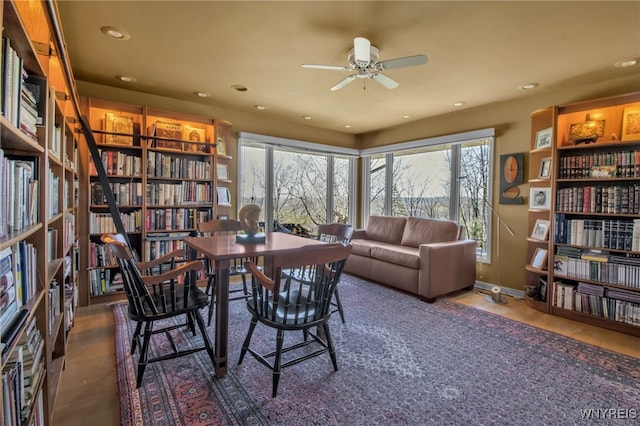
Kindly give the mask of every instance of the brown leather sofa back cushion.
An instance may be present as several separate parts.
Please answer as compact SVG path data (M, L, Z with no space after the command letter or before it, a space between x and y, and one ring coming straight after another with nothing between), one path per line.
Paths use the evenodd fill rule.
M454 241L459 239L459 227L456 222L445 220L412 217L408 217L402 236L401 244L405 246L417 247L421 244Z
M374 215L369 217L366 228L366 239L373 240L399 245L401 242L407 218L405 217L377 216Z

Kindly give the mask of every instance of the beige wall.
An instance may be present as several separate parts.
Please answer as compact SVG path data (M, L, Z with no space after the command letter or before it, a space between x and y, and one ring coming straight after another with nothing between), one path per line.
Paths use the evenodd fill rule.
M347 147L365 148L492 127L496 129L494 161L498 165L500 155L508 153L527 152L529 148L530 126L530 113L544 107L565 104L621 94L640 90L640 76L636 75L589 86L535 92L518 100L502 102L475 108L470 108L453 113L405 124L401 126L355 137L349 134L310 127L291 122L275 121L260 113L249 114L151 95L82 82L76 83L80 95L200 115L227 120L233 124L234 135L241 131ZM495 167L494 175L493 204L497 211L517 234L514 238L502 228L499 242L495 243L497 224L494 219L494 233L492 237L494 254L491 265L478 264L477 275L479 280L524 291L526 255L528 188L526 182L520 189L525 198L525 205L499 205L498 200L499 169ZM525 178L528 174L527 158L525 154ZM498 246L501 260L495 259Z

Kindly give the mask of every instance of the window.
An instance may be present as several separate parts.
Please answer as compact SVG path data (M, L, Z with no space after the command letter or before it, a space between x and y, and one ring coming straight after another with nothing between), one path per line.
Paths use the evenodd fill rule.
M242 204L255 203L262 207L261 218L267 225L269 231L276 220L289 228L295 226L298 231L315 233L319 224L333 222L354 224L355 198L349 194L355 194L356 150L342 149L335 147L298 141L241 133L240 138L240 156L239 161L240 179L239 194Z
M399 216L417 216L456 220L465 229L465 237L477 240L477 261L490 262L491 215L485 200L491 199L490 179L492 167L493 128L469 133L403 143L363 150L365 173L363 187L368 193L366 198L367 202L363 210L366 216L384 214Z

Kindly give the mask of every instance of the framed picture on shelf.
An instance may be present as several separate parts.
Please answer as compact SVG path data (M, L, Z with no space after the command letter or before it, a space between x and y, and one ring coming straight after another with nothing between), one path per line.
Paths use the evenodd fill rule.
M547 187L531 187L530 190L530 196L529 205L531 209L542 209L546 210L550 209L551 197L551 188Z
M544 241L547 239L549 228L550 221L543 219L537 219L534 226L532 231L531 238Z
M227 155L226 150L226 143L224 137L220 136L219 135L216 139L216 152L218 155L225 156Z
M640 106L634 106L632 107L625 107L623 114L622 132L621 139L622 141L635 140L640 140Z
M217 178L220 180L228 180L228 169L226 164L222 164L218 163L216 164L216 168Z
M183 128L182 140L193 142L191 143L184 142L185 147L184 151L199 152L205 152L206 148L205 129L201 127L193 126L186 123Z
M133 145L133 117L122 115L115 113L109 112L105 114L105 131L110 133L105 133L105 144L127 145Z
M229 189L226 187L216 187L217 197L217 204L220 205L230 205L231 203L231 198Z
M546 179L550 178L551 170L552 159L551 157L547 157L542 159L541 159L539 172L539 176L537 176L541 179Z
M551 146L552 128L544 129L536 132L535 149L547 148Z
M531 261L531 265L533 268L542 270L544 269L546 265L547 253L547 249L540 248L536 248L533 257Z

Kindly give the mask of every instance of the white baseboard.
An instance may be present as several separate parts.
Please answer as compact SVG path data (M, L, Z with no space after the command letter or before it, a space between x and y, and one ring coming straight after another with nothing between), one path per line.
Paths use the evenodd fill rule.
M506 287L499 286L501 289L501 294L509 296L519 299L524 299L525 297L524 291L510 288ZM491 293L491 289L496 285L480 281L476 281L473 288Z

